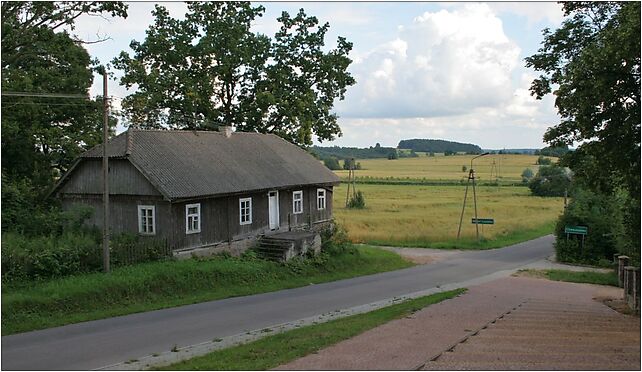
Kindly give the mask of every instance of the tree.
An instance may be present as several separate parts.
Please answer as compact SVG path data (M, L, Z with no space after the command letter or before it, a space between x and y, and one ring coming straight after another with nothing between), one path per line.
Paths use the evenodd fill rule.
M527 184L532 178L534 174L533 175L533 171L529 168L525 168L521 175L523 184Z
M531 179L528 185L533 195L540 196L564 196L565 192L569 189L571 182L571 178L564 167L554 165L549 166L541 166L535 177Z
M545 157L541 155L540 155L537 160L536 163L538 165L549 165L552 163L551 159Z
M184 129L212 129L220 125L231 125L242 131L273 133L299 145L311 145L313 134L321 141L330 140L341 134L336 115L331 113L335 99L343 99L347 87L356 83L347 70L351 61L347 56L353 45L339 36L336 48L326 52L322 50L329 24L320 25L315 17L308 17L302 9L293 17L284 11L278 19L281 27L273 39L250 31L251 23L264 14L263 6L254 7L248 2L195 2L188 4L188 12L184 20L173 19L162 5L154 9L155 23L148 29L146 39L142 42L133 41L130 46L134 53L132 57L124 50L112 63L125 73L120 82L128 87L138 86L138 91L123 100L124 112L131 123L146 127L160 127Z
M398 154L396 150L394 150L389 152L387 157L389 161L390 160L394 160L399 158Z
M577 181L595 193L614 194L620 187L625 190L630 200L626 205L626 229L634 244L639 244L640 238L640 2L565 2L562 7L566 18L559 29L552 31L544 29L544 40L537 54L526 58L526 65L540 71L541 75L532 83L531 92L538 100L551 92L556 96L555 104L563 121L547 130L544 140L553 146L571 145L575 142L581 143L576 150L563 156L560 163L573 169Z
M342 169L337 159L338 158L330 157L325 159L324 160L324 165L331 170L338 170Z
M64 172L79 153L100 141L102 130L102 107L101 100L54 98L35 96L4 96L2 102L2 201L6 206L23 205L35 208L40 205L56 179ZM127 6L120 2L109 3L89 2L11 2L2 4L2 53L1 57L2 73L1 82L3 92L18 92L31 94L56 93L88 96L88 92L93 80L93 61L82 45L83 41L63 30L63 25L73 29L75 20L82 14L97 14L106 13L116 16L126 16ZM3 229L12 228L12 223L3 224ZM8 216L15 212L2 208Z

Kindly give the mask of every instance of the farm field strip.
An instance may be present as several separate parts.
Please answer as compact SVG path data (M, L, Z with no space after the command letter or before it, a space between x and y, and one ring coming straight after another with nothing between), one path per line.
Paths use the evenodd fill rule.
M361 164L362 169L355 172L357 177L409 179L443 180L458 181L467 178L468 172L473 155L438 156L432 157L421 155L415 158L402 158L393 160L383 159L359 159L355 161ZM530 168L535 174L540 167L536 163L538 156L534 155L488 155L475 160L473 165L476 171L477 178L482 182L488 182L493 181L497 178L501 181L520 182L523 169ZM334 172L342 178L347 179L348 171L340 170ZM465 172L462 167L466 167Z
M347 228L349 236L352 242L385 245L428 247L455 247L458 226L463 202L465 186L374 185L364 184L357 185L357 189L364 193L367 209L345 209L346 185L342 184L334 190L334 212L336 220ZM555 221L563 209L563 198L546 198L531 196L528 187L513 187L481 186L477 188L478 217L483 218L495 218L495 225L480 226L480 232L485 240L505 240L513 236L519 241L526 240L552 232ZM460 246L465 247L475 240L475 226L470 222L474 214L472 189L469 189L467 205L463 220Z

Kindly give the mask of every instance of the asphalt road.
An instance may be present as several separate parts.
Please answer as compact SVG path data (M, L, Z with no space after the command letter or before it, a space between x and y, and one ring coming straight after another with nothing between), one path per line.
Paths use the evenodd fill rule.
M332 311L370 303L442 285L473 279L499 271L513 269L548 257L553 251L553 236L547 236L527 242L495 250L463 252L433 264L421 265L407 269L269 293L221 300L88 322L2 337L2 370L46 370L93 369L169 350L174 346L182 347L296 320Z

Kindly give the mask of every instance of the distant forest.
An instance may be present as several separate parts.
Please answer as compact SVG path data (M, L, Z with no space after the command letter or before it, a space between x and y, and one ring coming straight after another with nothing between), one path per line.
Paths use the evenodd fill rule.
M332 147L326 147L312 146L311 150L319 159L324 160L333 157L339 159L349 159L353 158L358 159L387 158L390 156L396 156L397 152L395 148L389 147L382 147L378 142L374 147L370 146L369 148L343 147L334 146Z
M482 149L478 146L473 144L468 144L443 140L425 139L412 139L408 140L401 140L397 147L400 149L408 149L421 152L446 153L446 152L457 153L461 152L478 154L482 153Z

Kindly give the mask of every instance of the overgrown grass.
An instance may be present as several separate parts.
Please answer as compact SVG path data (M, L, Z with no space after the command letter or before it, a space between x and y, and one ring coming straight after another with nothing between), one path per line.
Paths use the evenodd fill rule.
M549 280L580 283L596 284L603 285L618 286L618 280L617 275L613 270L605 273L601 272L585 271L574 271L554 269L543 270L533 269L526 269L524 270L520 270L517 275L549 279Z
M462 226L460 242L456 240L465 191L465 187L459 186L368 185L357 185L357 190L362 191L368 204L365 209L358 210L345 208L346 186L342 185L336 188L333 194L335 218L347 229L349 238L354 242L381 245L413 247L481 249L502 247L553 233L555 221L563 210L563 198L547 198L531 196L529 189L522 187L476 187L478 216L482 218L494 218L495 225L480 225L481 244L476 243L475 226L471 222L474 212L472 189L468 189L468 198Z
M54 280L2 285L2 334L4 335L79 322L238 296L267 292L348 278L404 268L413 265L393 253L374 248L363 247L320 259L294 262L283 264L255 259L245 259L226 257L215 257L211 259L156 262L115 269L109 274L97 273L78 275Z
M425 307L457 296L464 293L467 289L456 289L410 300L363 314L356 315L320 324L309 326L267 337L253 342L230 348L221 350L162 368L166 370L265 370L270 369L317 351L395 319L401 318Z

